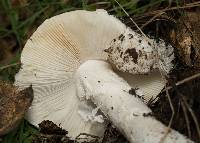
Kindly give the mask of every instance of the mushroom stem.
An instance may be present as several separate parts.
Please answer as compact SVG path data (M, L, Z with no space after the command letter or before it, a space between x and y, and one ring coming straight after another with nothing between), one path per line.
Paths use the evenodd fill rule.
M92 101L104 114L127 138L131 143L158 143L164 138L165 134L168 130L168 128L160 122L155 119L152 115L152 111L145 105L141 99L142 94L137 90L135 94L130 94L131 87L125 80L120 77L113 71L111 66L107 62L98 60L89 60L82 64L77 71L75 75L76 80L77 94L81 100ZM164 140L165 143L192 143L192 141L187 138L176 131L171 129L167 135Z

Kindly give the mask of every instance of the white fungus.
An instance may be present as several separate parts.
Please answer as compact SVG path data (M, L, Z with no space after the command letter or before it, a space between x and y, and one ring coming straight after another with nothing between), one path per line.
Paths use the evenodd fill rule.
M154 69L158 67L168 72L172 67L173 52L172 47L166 48L162 41L159 47L155 45L159 58L157 63L155 56L155 52L142 37L132 31L116 18L110 15L104 10L97 10L92 12L83 10L78 10L58 15L46 20L35 32L27 42L21 54L21 60L22 66L15 78L15 83L21 90L31 85L34 92L34 98L31 107L26 115L26 119L31 123L36 126L44 120L50 120L68 131L70 137L74 138L81 133L86 133L96 135L102 137L106 127L106 117L126 136L131 143L156 143L162 136L161 132L167 128L153 118L145 118L142 114L148 114L152 111L144 104L143 99L147 102L152 98L157 96L166 84L159 72L153 71L148 75L135 75L136 72L142 74L150 72L152 67ZM189 141L185 137L177 132L172 130L167 140L168 142L176 140L170 138L176 137L182 142ZM121 71L113 70L108 61L118 68ZM134 53L140 54L141 50L141 55L136 59ZM137 40L141 39L141 44L147 47L142 47ZM111 43L112 39L116 39L116 43ZM132 89L135 89L135 93L130 94ZM134 74L123 73L124 70ZM125 34L123 42L121 34ZM123 58L119 58L122 51ZM119 50L115 49L119 46ZM150 130L149 136L147 135Z

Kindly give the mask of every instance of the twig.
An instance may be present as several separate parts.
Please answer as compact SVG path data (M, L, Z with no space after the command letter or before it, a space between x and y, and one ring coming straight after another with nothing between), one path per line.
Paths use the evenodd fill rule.
M155 15L149 20L141 26L141 30L142 29L147 25L150 23L156 18L164 13L165 12L161 12Z
M193 75L182 80L177 82L176 84L177 86L189 81L194 79L200 77L200 73Z
M164 143L164 141L167 136L170 132L171 130L171 126L174 118L175 112L171 99L169 94L168 90L166 90L166 94L169 101L170 106L172 113L168 126L166 130L166 132L162 138L161 139L159 143ZM166 89L166 86L165 87Z
M175 90L181 98L184 104L187 108L187 109L191 115L196 127L196 129L200 140L200 129L198 121L196 117L196 116L191 108L188 104L182 93L178 92L180 91L178 90L176 85L174 85L176 84L172 82L172 84L175 88Z
M184 6L176 7L178 6L175 7L173 7L166 9L163 10L166 11L178 9L182 9L194 7L200 6L200 2L195 2L187 4Z
M0 71L5 69L11 67L15 66L20 65L20 62L16 62L18 63L15 63L3 66L0 67Z
M182 80L177 82L175 85L177 86L181 85L186 82L190 81L196 78L200 77L200 73L196 73L198 74L193 75ZM162 92L166 92L164 91L169 90L173 88L172 86L168 86L167 88L162 91Z
M126 11L117 0L115 0L115 1L123 11L129 18L133 24L134 24L141 33L142 35L148 39L149 39L143 32L139 26L137 24L130 16Z
M187 5L183 6L178 7L178 6L164 9L160 10L153 11L147 14L149 15L158 13L163 12L170 11L171 10L182 9L196 7L200 6L200 2L192 2L194 3L185 4Z
M147 14L140 15L136 17L133 18L137 19L136 18L142 19L142 18L150 16L155 15L159 13L162 13L163 11L163 13L171 10L182 9L196 7L200 6L200 2L193 2L195 3L191 3L184 5L186 6L176 7L178 6L175 7L167 8L160 10L156 10L151 12L145 13Z
M191 108L188 104L183 95L181 94L180 94L182 98L183 102L187 108L191 115L196 126L196 129L200 140L200 129L198 121L196 117L196 116Z
M190 123L187 113L187 111L185 107L183 102L181 100L181 104L185 118L188 132L188 135L191 139L191 134Z

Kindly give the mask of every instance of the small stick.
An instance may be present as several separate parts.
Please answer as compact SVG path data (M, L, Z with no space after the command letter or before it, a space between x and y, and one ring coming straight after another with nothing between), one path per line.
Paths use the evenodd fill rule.
M189 106L182 93L179 92L176 85L173 83L172 83L175 88L176 91L181 98L184 104L187 108L192 117L194 122L196 126L196 129L200 140L200 130L198 121L195 114L194 113L190 106Z
M200 140L200 130L198 121L196 117L196 116L191 108L188 104L186 100L185 99L182 94L181 95L183 102L187 108L191 115L193 119L196 126L196 129Z
M17 63L15 63L3 66L0 67L0 71L10 67L16 66L20 64L18 61Z
M149 13L148 14L148 15L153 14L159 13L160 12L164 12L172 10L181 9L189 8L196 7L200 6L200 2L192 2L194 3L190 3L183 6L177 7L178 6L174 7L168 8L160 10L153 11Z
M164 141L168 134L170 133L171 129L172 122L174 118L175 112L171 99L170 95L169 94L168 90L166 90L166 94L169 101L170 106L172 113L169 124L168 125L166 132L163 137L163 139L162 137L159 143L164 143ZM166 86L165 87L166 89Z
M175 85L177 86L181 85L186 82L190 81L196 78L200 77L200 73L196 73L198 74L193 75L182 80L177 82ZM162 91L165 92L165 91L173 88L172 86L169 86Z
M155 15L148 21L141 26L141 30L142 29L147 25L153 21L154 19L163 14L165 13L163 12L161 12Z
M123 11L129 18L137 28L145 38L149 39L143 32L139 26L137 24L130 16L126 11L117 0L114 1L120 6L120 7Z
M176 7L166 8L161 10L157 10L150 12L147 13L139 16L139 18L141 18L149 16L154 15L158 13L164 12L172 10L181 9L189 8L196 7L200 6L200 2L193 2L195 3L190 3L185 5L185 6L180 7Z
M181 100L181 104L185 118L188 132L188 135L191 139L191 134L190 123L187 113L187 111L183 102Z

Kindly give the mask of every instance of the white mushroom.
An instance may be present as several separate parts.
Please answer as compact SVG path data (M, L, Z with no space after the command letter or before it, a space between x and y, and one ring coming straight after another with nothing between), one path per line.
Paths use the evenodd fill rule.
M120 77L114 72L112 71L112 67L104 61L90 60L80 66L76 73L76 78L78 90L78 96L83 100L90 100L98 106L104 114L127 138L131 143L159 143L163 139L165 143L193 143L191 141L176 131L171 129L169 133L164 137L168 130L166 126L165 126L154 118L150 109L142 102L140 98L140 94L131 95L128 91L132 88L125 80Z
M128 93L130 89L139 88L136 92L137 96L143 98L140 92L143 91L146 103L151 97L155 97L161 91L165 84L159 72L153 72L148 75L132 75L121 72L117 74L112 69L108 63L106 63L108 54L103 50L109 49L111 41L123 33L129 32L134 33L118 20L114 17L109 15L103 10L99 10L92 12L82 10L78 10L62 14L46 20L36 31L27 42L23 50L21 57L22 66L19 72L16 76L15 84L22 89L29 86L31 84L34 91L34 99L26 117L32 124L37 126L42 120L50 120L69 131L69 135L74 138L80 133L87 133L95 135L102 136L104 132L106 123L103 116L98 111L99 108L113 123L117 127L124 133L130 141L147 142L152 135L153 141L157 141L161 138L161 133L166 127L159 122L152 118L143 118L142 114L152 112L142 101ZM176 137L184 142L188 139L174 131L169 136ZM171 63L171 59L166 62L162 55L160 61L153 61L154 69L160 63ZM150 128L152 131L149 138L145 133L144 137L141 132L144 128L147 133ZM108 58L110 62L117 65L114 59ZM170 64L166 67L167 71L172 68ZM140 116L133 119L132 113ZM123 68L127 68L131 71L129 65ZM133 131L137 134L135 135L128 131ZM127 46L122 44L121 49ZM111 51L109 57L113 57ZM113 104L113 110L109 110ZM155 124L149 125L150 121ZM145 122L139 124L140 120ZM174 139L167 139L174 142ZM153 128L158 126L158 130ZM114 96L113 99L109 96ZM125 119L124 124L122 119ZM159 134L156 139L157 133Z

